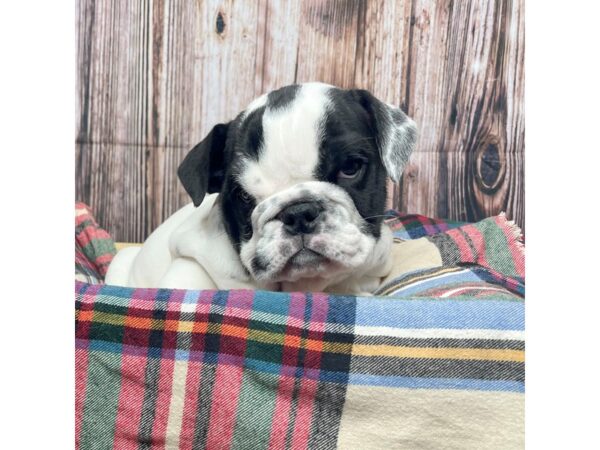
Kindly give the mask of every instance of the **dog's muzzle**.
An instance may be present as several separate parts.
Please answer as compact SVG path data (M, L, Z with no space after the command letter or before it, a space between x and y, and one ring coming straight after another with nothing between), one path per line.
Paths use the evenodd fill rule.
M374 237L364 233L365 222L358 212L350 196L338 186L327 182L310 181L298 184L276 194L260 202L254 210L251 217L253 230L252 238L241 245L240 254L242 262L256 280L266 282L295 281L306 278L322 277L327 278L352 271L363 264L375 245Z

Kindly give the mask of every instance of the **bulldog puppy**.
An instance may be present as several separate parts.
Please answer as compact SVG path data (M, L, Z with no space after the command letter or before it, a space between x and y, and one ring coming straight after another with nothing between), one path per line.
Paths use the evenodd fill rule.
M141 248L127 248L118 253L107 272L106 283L126 286L201 289L222 289L243 288L291 291L322 291L353 294L373 292L390 270L392 238L389 228L383 223L387 176L397 182L416 142L416 125L399 108L383 103L364 90L344 90L322 83L308 83L284 87L256 99L231 122L216 125L204 140L191 150L178 169L179 178L193 202L179 210L154 231Z

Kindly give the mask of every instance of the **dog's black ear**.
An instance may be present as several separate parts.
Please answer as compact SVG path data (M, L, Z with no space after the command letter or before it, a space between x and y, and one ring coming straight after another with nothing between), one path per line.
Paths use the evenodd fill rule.
M356 89L349 92L359 102L369 115L371 128L373 129L382 161L389 176L394 182L398 182L406 164L415 146L417 137L417 125L400 108L384 103L376 98L369 91Z
M185 189L192 199L195 206L200 205L207 193L214 193L220 191L224 180L224 151L229 124L217 124L206 137L189 152L180 165L177 173L180 180Z

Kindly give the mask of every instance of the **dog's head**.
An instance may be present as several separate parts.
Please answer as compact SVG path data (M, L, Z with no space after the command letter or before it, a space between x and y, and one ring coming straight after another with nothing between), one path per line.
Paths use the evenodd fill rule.
M246 270L258 283L289 282L318 278L335 280L361 272L382 261L374 261L373 255L381 234L386 198L386 174L397 182L416 141L416 124L398 108L383 103L364 90L342 90L319 82L284 87L256 99L231 122L215 126L206 138L192 149L178 169L179 179L197 207L207 193L218 193L225 228Z

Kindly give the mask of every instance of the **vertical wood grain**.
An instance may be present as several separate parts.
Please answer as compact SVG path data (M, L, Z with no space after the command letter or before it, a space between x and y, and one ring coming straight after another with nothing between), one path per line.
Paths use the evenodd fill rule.
M282 1L260 0L258 20L257 50L255 72L255 94L260 95L282 86L293 84L296 80L297 65L300 41L300 24L302 9L301 2L293 1Z
M347 88L365 88L384 101L401 106L420 126L419 142L400 184L390 190L391 205L405 211L472 222L504 210L522 226L524 222L524 60L524 0L433 1L429 0L307 0L279 1L203 0L184 2L172 0L141 0L133 3L114 0L81 0L77 2L77 85L76 188L77 198L90 204L101 222L119 240L143 240L158 224L189 200L176 177L176 168L188 150L205 136L216 123L230 120L257 95L294 82L321 81Z
M420 125L421 131L418 149L402 183L399 209L418 212L428 215L473 221L504 210L522 226L524 221L523 173L523 27L522 2L515 1L458 2L415 2L413 10L410 67L406 85L408 111Z
M300 33L296 75L296 82L320 81L344 88L354 87L354 77L357 48L357 39L361 13L364 9L366 0L333 0L329 1L307 0L302 2L301 33Z
M76 157L78 161L79 173L76 179L76 191L84 198L87 204L94 205L94 211L97 221L109 231L111 235L122 241L139 242L147 237L150 231L145 220L147 212L145 202L139 202L139 196L130 193L144 192L146 183L145 172L140 170L131 170L139 166L144 167L147 159L147 153L144 147L137 145L129 145L98 143L87 143L78 145L76 151Z

